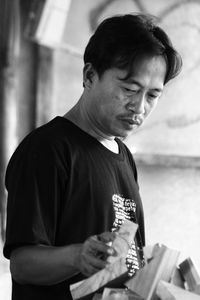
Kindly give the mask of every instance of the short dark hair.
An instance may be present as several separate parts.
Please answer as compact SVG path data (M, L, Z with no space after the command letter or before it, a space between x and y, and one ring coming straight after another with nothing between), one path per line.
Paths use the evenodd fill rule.
M174 48L170 39L163 29L156 25L156 18L152 16L141 14L128 14L124 15L120 15L111 17L104 20L98 27L95 32L91 37L86 47L84 55L84 63L90 62L98 73L99 77L108 69L114 67L127 70L128 71L126 79L128 79L132 72L134 61L142 56L140 55L153 56L161 55L166 59L167 69L165 83L176 76L180 72L182 65L182 60L180 55Z

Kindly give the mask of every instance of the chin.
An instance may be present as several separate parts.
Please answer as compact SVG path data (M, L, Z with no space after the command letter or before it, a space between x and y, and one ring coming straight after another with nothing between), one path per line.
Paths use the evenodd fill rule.
M122 140L126 139L131 133L133 131L129 132L126 132L120 133L117 135L115 136Z
M112 135L122 140L126 139L128 136L129 136L135 131L136 127L134 128L130 129L132 130L117 129L113 131L114 134Z

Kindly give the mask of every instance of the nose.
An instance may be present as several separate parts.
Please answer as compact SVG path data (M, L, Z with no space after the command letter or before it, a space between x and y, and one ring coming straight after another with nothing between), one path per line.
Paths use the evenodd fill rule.
M145 111L145 95L141 93L142 94L135 95L131 98L129 103L128 104L128 109L132 111L136 114L143 114Z

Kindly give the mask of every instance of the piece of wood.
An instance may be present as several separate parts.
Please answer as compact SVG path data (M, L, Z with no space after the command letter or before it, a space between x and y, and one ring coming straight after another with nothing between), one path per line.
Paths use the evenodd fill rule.
M177 267L176 267L172 275L170 282L171 283L179 287L184 288L185 288L185 281L181 273L179 268Z
M163 245L155 245L153 252L153 257L148 264L141 269L137 271L136 275L126 282L125 285L131 290L135 292L146 300L155 299L155 295L156 287L158 283L161 279L164 280L169 281L176 266L178 259L180 253L178 251L170 249Z
M100 271L96 273L87 279L72 285L70 287L71 294L73 299L79 299L88 295L92 294L97 291L102 287L109 283L111 281L123 274L127 272L127 270L125 258L121 257L123 258L120 258L115 262L111 265L108 265L107 267Z
M98 293L95 293L95 294L92 299L93 300L102 300L102 294Z
M62 38L69 9L70 8L71 0L45 0L40 1L34 1L29 15L29 24L28 24L25 32L28 37L34 40L40 44L44 46L56 48L62 42Z
M159 298L159 299L164 300L200 300L200 296L190 292L186 290L176 286L172 284L161 280L158 284L157 287L156 293Z
M109 256L107 260L110 263L112 263L116 261L119 257L123 257L126 258L128 252L131 247L133 241L138 227L138 225L128 220L125 220L121 227L120 227L118 232L116 232L116 237L113 242L112 245L116 252L116 255L114 256Z
M153 256L153 252L155 248L155 245L150 245L146 246L143 248L145 263L147 263L151 260Z
M121 289L115 289L105 288L102 296L102 300L107 300L112 299L110 300L114 299L112 300L119 298L117 299L124 300L129 300L129 296L125 293L125 290Z
M180 271L186 282L188 289L193 292L200 295L200 277L195 266L191 258L187 258L179 265Z
M102 300L121 300L144 300L144 298L142 298L138 295L135 293L131 291L126 289L116 288L105 288L102 295Z
M114 257L109 256L107 260L109 263L106 268L101 270L90 277L80 282L74 284L70 286L70 288L73 299L79 299L84 296L92 294L116 279L117 280L120 278L124 280L128 277L123 278L123 275L126 275L128 272L126 264L126 257L128 253L129 248L131 247L131 243L134 239L138 226L138 225L128 220L125 220L118 232L112 246L118 254Z

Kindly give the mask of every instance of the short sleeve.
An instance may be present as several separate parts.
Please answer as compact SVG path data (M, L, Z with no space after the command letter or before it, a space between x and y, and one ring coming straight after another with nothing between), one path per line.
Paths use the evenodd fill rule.
M66 179L60 166L58 156L54 148L44 141L30 146L29 143L22 144L13 156L8 166L6 174L6 187L8 192L7 213L6 240L4 247L4 254L8 259L12 250L25 245L35 245L39 244L50 245L54 245L58 218L61 207L62 198L66 183Z

